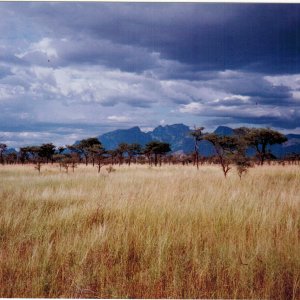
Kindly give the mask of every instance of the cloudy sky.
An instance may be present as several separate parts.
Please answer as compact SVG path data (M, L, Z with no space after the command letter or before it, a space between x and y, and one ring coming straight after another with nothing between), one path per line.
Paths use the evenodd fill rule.
M300 4L212 4L197 3L183 4L175 3L6 3L0 2L0 141L14 147L51 141L59 145L67 144L84 137L94 136L114 129L140 126L144 131L159 125L182 123L191 126L203 126L212 131L219 125L236 126L269 126L285 132L300 133Z

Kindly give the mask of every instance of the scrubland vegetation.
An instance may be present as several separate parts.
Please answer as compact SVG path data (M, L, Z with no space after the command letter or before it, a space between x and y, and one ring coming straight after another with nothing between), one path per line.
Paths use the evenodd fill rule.
M300 232L300 172L299 165L280 166L268 165L252 167L242 179L232 170L225 179L218 165L201 165L198 171L194 166L166 165L154 168L147 165L115 166L116 171L108 173L105 166L98 175L96 167L79 165L74 172L67 173L59 170L59 165L43 165L40 173L31 165L0 165L0 297L61 297L84 298L249 298L300 299Z

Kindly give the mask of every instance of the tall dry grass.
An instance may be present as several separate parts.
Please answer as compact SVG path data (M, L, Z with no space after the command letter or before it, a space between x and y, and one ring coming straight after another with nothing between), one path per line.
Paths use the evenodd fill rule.
M33 167L19 166L0 166L0 297L18 297L127 298L257 298L300 299L299 211L300 205L300 166L268 166L251 169L248 175L241 180L232 172L226 180L218 167L204 166L198 171L191 167L176 166L152 168L145 166L119 167L116 172L108 174L104 169L99 176L95 168L81 166L72 173L60 173L58 167L43 166L40 176Z

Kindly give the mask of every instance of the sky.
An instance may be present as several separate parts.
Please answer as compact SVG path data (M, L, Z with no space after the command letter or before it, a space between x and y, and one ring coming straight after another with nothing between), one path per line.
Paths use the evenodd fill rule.
M160 125L183 123L189 126L203 126L210 132L220 125L235 127L243 126L254 127L271 127L285 133L300 133L300 4L158 3L102 3L34 2L24 3L0 2L0 141L14 147L52 142L57 145L69 144L79 139L98 135L112 130L139 126L144 132Z

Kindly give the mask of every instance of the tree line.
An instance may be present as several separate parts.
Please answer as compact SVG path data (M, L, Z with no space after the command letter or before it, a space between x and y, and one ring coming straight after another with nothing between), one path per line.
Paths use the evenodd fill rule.
M228 136L204 132L204 127L195 127L190 134L194 142L194 148L192 153L182 154L171 153L171 147L169 143L154 140L148 143L143 147L139 144L120 143L116 149L110 150L106 150L102 144L97 138L93 137L82 140L73 145L67 145L63 147L57 147L52 143L46 143L39 146L33 146L21 147L18 152L7 153L7 145L0 142L0 164L23 164L34 163L36 169L40 172L42 164L55 163L59 164L60 169L64 168L67 173L70 168L74 171L78 164L83 163L86 165L91 164L97 167L98 173L104 165L121 165L125 163L130 166L132 163L147 164L157 166L164 163L185 165L192 164L199 169L199 164L208 163L219 164L224 174L225 178L234 165L240 177L252 166L255 164L263 165L266 161L269 163L277 158L272 154L270 146L276 144L281 144L287 141L286 137L277 131L267 128L251 128L243 127L234 129L233 134ZM213 147L214 151L214 155L210 157L206 157L200 156L201 148L201 142L207 140ZM300 158L300 154L291 154L279 163L284 163L299 164ZM249 149L254 150L254 156L249 155Z

